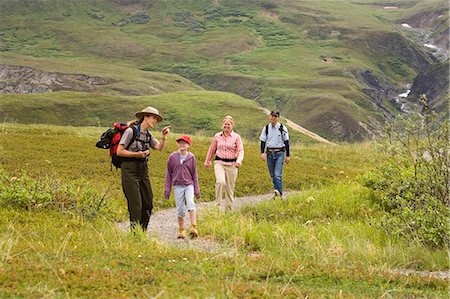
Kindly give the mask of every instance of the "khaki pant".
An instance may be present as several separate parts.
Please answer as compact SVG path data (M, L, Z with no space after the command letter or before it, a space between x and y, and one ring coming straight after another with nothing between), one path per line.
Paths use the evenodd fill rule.
M214 161L214 170L216 178L216 184L215 188L216 194L216 200L217 204L222 206L225 210L231 210L234 197L235 184L238 172L238 168L232 165L224 165L217 161ZM223 201L223 194L225 191L225 201Z

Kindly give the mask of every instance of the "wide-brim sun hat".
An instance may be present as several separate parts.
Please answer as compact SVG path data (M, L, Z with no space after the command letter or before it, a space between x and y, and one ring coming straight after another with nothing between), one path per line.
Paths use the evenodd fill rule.
M155 115L157 119L158 122L161 122L163 119L162 115L159 112L156 108L149 106L140 111L135 113L135 116L138 118L140 118L144 115Z
M175 140L178 142L181 140L182 140L186 142L190 145L191 145L191 140L189 136L187 135L183 135L179 137Z

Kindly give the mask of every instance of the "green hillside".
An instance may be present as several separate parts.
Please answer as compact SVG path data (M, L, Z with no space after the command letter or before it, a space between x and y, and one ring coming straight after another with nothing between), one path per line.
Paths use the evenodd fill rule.
M441 0L431 0L426 2L398 0L387 3L380 1L268 1L182 1L118 0L110 1L0 0L0 16L1 62L5 64L27 65L51 71L64 69L65 73L99 74L120 80L102 88L99 92L124 96L153 94L201 88L228 91L255 100L268 109L278 109L290 119L319 134L337 140L361 140L370 135L388 115L399 113L389 96L411 82L419 70L430 63L428 55L421 50L399 28L397 22L402 16L423 10L432 11L448 4ZM364 71L370 71L380 90L378 96L371 95L363 75ZM193 84L167 73L180 75L194 82ZM395 10L384 9L384 5L397 6Z
M149 106L157 107L164 117L163 125L171 125L174 132L211 136L221 129L222 120L228 114L235 118L235 129L242 137L253 141L257 141L264 125L268 123L268 117L258 108L258 103L230 93L203 91L188 91L149 96L130 96L105 95L82 92L65 92L41 93L22 95L4 95L0 104L0 117L3 121L28 124L47 124L77 126L91 126L104 127L111 126L115 121L124 122L134 119L134 112ZM291 129L290 136L293 143L317 143L312 139Z

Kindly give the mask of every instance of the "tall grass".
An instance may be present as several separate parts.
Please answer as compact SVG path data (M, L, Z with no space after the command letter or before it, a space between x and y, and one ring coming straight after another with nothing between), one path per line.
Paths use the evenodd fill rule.
M446 292L446 282L432 278L406 277L391 273L390 269L445 270L448 264L447 251L426 248L422 245L388 236L370 224L383 213L372 199L372 194L359 184L359 174L370 168L370 163L382 159L369 144L351 145L335 147L323 145L294 146L291 163L285 167L286 188L302 192L281 201L272 201L224 214L212 208L199 216L200 241L214 239L224 245L219 251L209 252L176 248L142 234L133 235L120 231L107 215L98 213L93 217L74 211L34 206L28 211L7 200L15 196L25 198L31 193L49 194L54 201L61 190L81 190L66 193L64 198L89 200L96 203L108 186L115 186L106 200L125 218L126 206L120 190L119 172L110 172L107 153L93 146L102 129L6 124L0 135L1 167L3 171L0 189L5 203L0 211L0 297L160 297L164 298L183 297L311 297L379 297L395 292L396 297L443 297ZM246 156L238 177L237 195L266 193L272 188L264 162L259 160L258 144L246 141ZM161 153L153 153L151 161L151 175L157 209L162 208L162 186L166 158L176 146L172 139L167 150ZM200 167L199 172L203 200L212 200L214 192L214 175ZM193 150L201 164L211 138L193 136Z
M395 289L396 297L443 297L446 292L446 282L418 277L403 277L390 273L390 269L403 267L434 270L445 269L447 258L445 251L430 251L421 246L390 238L377 231L367 223L367 218L349 220L342 217L316 219L311 223L304 223L288 217L271 222L251 217L251 209L225 214L212 210L200 219L202 238L216 238L224 243L223 249L217 252L205 252L182 249L166 245L144 235L133 235L119 231L113 224L101 217L88 221L78 215L47 211L27 212L2 208L0 212L0 227L4 233L0 237L1 252L0 293L1 297L27 297L44 296L67 297L159 297L168 298L189 296L200 297L310 297L314 298L342 296L347 297L379 297ZM280 203L272 202L266 206L267 213L289 210L277 207ZM333 204L328 202L327 198L318 196L316 200L332 209ZM345 186L350 190L363 195L366 191L356 186ZM287 200L290 206L305 196L301 195ZM315 195L316 191L310 191L306 195ZM332 187L329 191L344 188Z
M369 190L355 183L334 185L318 190L308 190L298 195L291 195L288 200L264 202L254 206L247 206L233 214L223 214L213 209L209 210L204 223L207 232L217 236L220 240L238 244L240 249L275 255L286 264L299 260L309 263L315 267L328 268L352 271L356 268L360 271L382 271L393 268L406 268L446 270L448 259L445 250L437 251L432 258L428 253L428 249L416 243L388 237L372 225L374 220L379 218L384 213L375 203Z

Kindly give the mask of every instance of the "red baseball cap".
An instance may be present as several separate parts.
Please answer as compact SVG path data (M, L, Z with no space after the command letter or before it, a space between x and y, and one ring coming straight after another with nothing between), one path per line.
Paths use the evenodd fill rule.
M191 140L189 136L187 135L183 135L179 137L175 140L178 142L181 140L182 140L186 142L190 145L191 145Z

